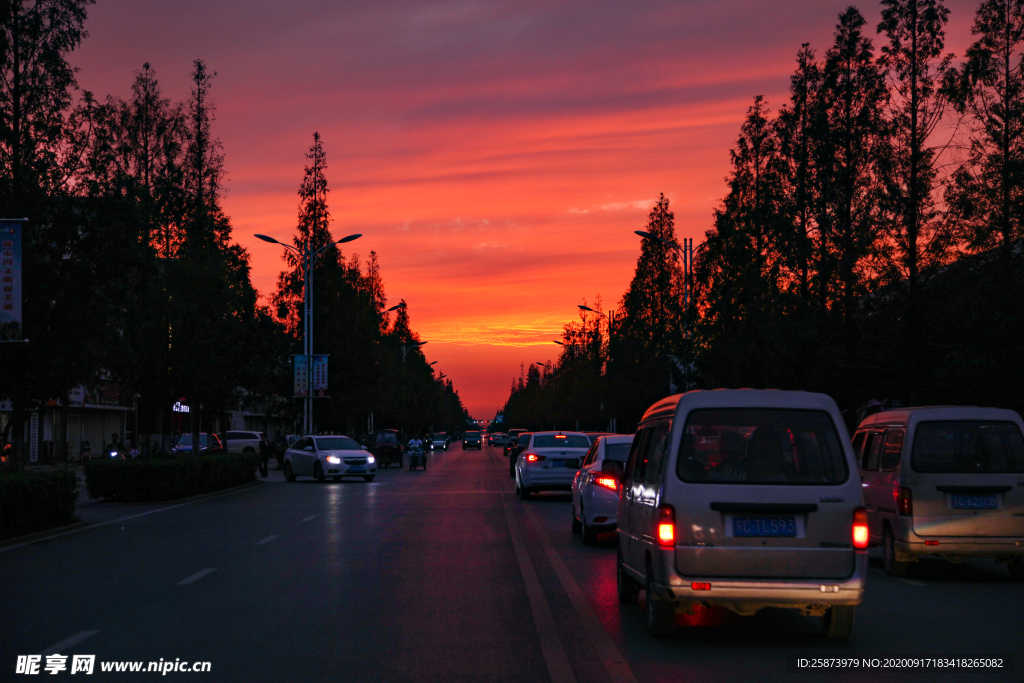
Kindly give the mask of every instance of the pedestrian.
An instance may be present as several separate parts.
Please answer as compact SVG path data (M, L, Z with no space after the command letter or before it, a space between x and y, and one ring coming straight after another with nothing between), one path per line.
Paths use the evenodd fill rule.
M260 459L259 464L259 471L262 478L268 478L268 462L270 455L270 446L266 439L265 435L261 434L259 446L259 455Z

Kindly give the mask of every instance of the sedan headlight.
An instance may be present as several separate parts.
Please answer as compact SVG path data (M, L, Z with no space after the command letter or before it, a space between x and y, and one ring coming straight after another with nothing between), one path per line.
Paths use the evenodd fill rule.
M330 464L337 465L341 463L341 459L339 457L335 456L327 456L326 460Z
M375 462L375 458L371 455L367 457L367 462L370 464L374 464Z

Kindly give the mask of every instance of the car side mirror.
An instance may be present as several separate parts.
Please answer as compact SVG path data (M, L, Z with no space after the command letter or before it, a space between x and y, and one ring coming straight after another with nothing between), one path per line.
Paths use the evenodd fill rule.
M621 462L614 460L606 460L608 459L602 461L601 471L604 473L613 473L621 480L624 474L624 468Z
M314 450L312 446L307 446L303 449L306 451L312 451Z

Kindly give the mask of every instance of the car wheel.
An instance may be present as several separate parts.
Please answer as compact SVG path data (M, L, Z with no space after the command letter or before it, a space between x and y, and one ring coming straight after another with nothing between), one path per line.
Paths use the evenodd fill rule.
M896 558L894 537L890 528L886 526L883 536L883 564L886 571L890 576L897 577L906 577L909 572L909 562L899 561Z
M291 462L284 462L284 476L287 482L294 482L296 478L292 470Z
M579 520L576 515L575 503L572 505L571 516L572 526L571 526L573 534L579 534L582 530L582 526Z
M620 551L617 555L616 570L617 587L618 599L620 603L627 604L636 604L639 596L639 586L635 580L626 574L623 565L622 555Z
M1008 563L1007 567L1011 578L1017 581L1024 581L1024 559L1017 559Z
M365 482L369 483L373 481L374 477L374 475L363 476Z
M647 618L647 629L650 634L657 637L669 637L673 635L675 624L675 603L670 601L657 599L654 593L650 567L648 567L646 588Z
M856 607L851 605L836 605L829 608L823 616L822 621L823 630L825 637L831 640L845 640L849 639L852 633L854 625Z
M322 466L319 462L315 462L314 471L313 475L315 480L319 483L323 483L325 481L325 477Z
M255 453L255 450L251 447L245 447L243 450L243 454L248 454L250 455Z

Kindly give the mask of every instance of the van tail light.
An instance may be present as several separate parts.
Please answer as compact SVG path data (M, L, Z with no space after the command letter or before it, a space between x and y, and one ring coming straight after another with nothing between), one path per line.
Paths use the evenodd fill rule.
M615 477L606 475L595 475L593 481L594 484L605 488L612 491L618 491L618 482Z
M913 516L912 490L907 487L900 487L898 490L897 498L896 502L899 515L904 516Z
M534 453L528 453L525 457L526 461L531 463L536 462L544 461L546 458L546 456L538 455Z
M675 521L674 508L670 505L663 505L658 508L657 538L659 545L663 547L673 547L675 544Z
M859 507L854 510L852 534L853 545L855 549L867 549L869 542L869 538L868 519L866 510L862 507Z

